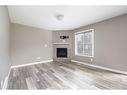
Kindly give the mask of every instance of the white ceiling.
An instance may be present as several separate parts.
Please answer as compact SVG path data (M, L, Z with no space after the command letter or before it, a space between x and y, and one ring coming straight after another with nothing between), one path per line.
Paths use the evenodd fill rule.
M32 26L45 29L52 30L69 30L73 29L90 24L104 20L110 18L127 13L127 6L8 6L9 13L11 21L11 22L21 24ZM63 14L64 16L63 20L61 21L59 21L54 17L58 14Z

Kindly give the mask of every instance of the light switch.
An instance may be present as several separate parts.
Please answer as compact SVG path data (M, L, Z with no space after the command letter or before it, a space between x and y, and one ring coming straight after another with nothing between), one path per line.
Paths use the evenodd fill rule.
M40 60L42 58L38 57L36 59Z
M46 45L45 43L44 47L48 47L47 43Z

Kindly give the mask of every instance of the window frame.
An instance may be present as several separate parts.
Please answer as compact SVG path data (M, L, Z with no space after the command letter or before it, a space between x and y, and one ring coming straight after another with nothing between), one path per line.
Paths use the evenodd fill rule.
M94 57L94 29L87 29L89 30L85 30L77 32L74 33L75 43L75 55L78 56L90 57ZM91 31L92 33L92 56L87 55L83 54L78 54L77 49L77 41L76 43L77 39L76 41L76 35L82 33L88 32ZM85 43L84 42L84 44L85 44Z

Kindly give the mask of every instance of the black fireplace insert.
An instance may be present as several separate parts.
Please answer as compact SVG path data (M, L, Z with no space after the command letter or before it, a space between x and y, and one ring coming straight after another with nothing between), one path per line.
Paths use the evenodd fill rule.
M67 48L57 48L57 57L62 57L67 58Z

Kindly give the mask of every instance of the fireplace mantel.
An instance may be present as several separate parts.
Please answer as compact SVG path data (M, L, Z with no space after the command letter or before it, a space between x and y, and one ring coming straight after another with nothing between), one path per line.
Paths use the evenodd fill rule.
M71 43L53 43L53 45L69 45Z

